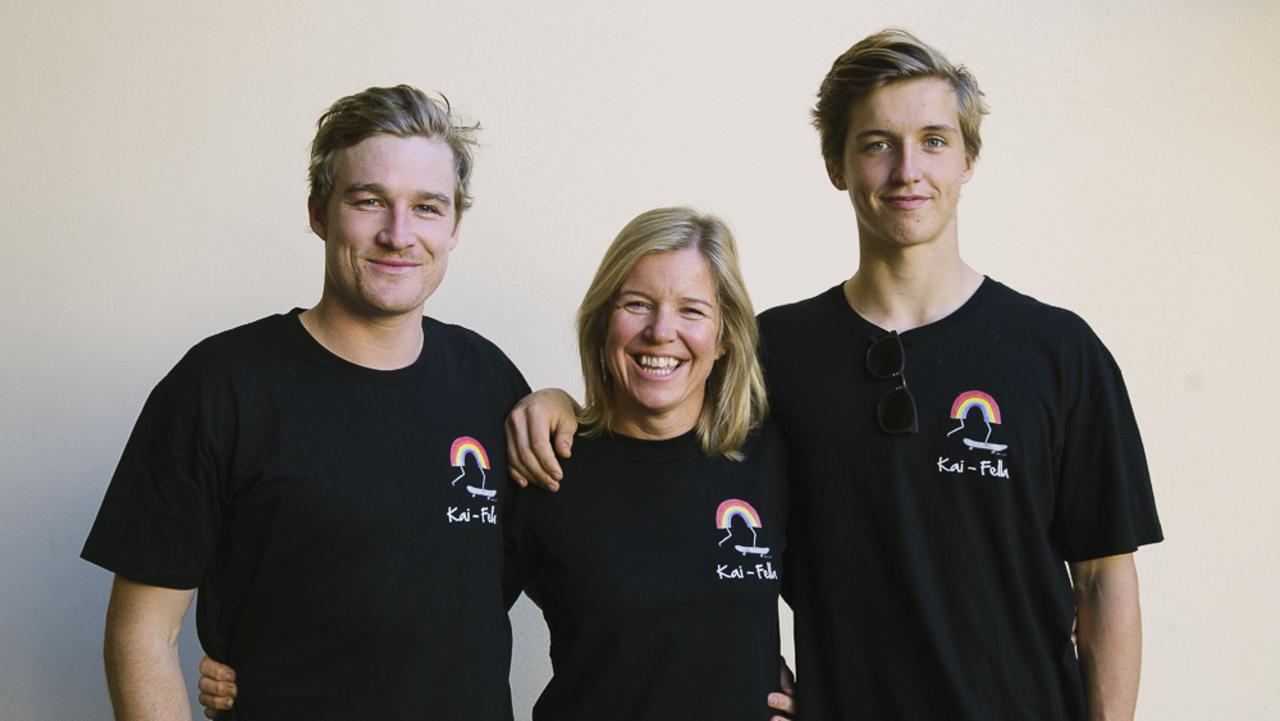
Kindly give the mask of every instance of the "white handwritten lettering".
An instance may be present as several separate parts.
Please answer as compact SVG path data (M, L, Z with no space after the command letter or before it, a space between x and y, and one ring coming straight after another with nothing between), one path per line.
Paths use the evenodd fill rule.
M723 580L744 580L750 578L761 580L777 580L778 574L771 562L757 563L748 568L742 565L732 566L728 564L716 564L716 578Z
M963 473L964 469L964 465L962 461L952 462L950 458L940 456L937 461L937 468L939 472Z
M995 463L985 460L981 461L979 468L980 475L988 476L992 476L1000 478L1010 478L1009 469L1005 467L1002 460L998 459Z
M953 460L949 457L939 456L937 460L937 471L941 473L962 474L966 472L977 473L980 477L1011 478L1010 469L1005 466L1003 459L989 460L982 460L976 465L968 465L962 460Z
M449 506L446 510L448 523L479 523L496 525L498 521L496 505L489 505L478 508L460 508L456 506Z

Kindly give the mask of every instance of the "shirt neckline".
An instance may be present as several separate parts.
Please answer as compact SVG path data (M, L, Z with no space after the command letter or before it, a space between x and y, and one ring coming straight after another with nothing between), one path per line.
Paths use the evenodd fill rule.
M326 348L308 332L301 322L300 315L304 309L295 308L281 316L289 334L308 356L358 382L374 385L393 386L405 385L417 382L426 376L436 362L439 343L431 323L427 317L423 315L422 322L424 337L422 349L413 363L402 368L390 370L373 369L348 361Z
M678 436L657 440L643 439L608 431L602 433L600 438L613 445L619 455L633 461L651 463L664 463L702 457L701 445L695 428Z
M947 315L930 323L899 333L904 344L911 344L924 341L941 334L969 317L983 306L1004 285L984 274L982 283L961 306ZM827 300L834 305L837 314L871 339L877 339L891 332L867 320L850 306L845 296L842 282L823 293Z

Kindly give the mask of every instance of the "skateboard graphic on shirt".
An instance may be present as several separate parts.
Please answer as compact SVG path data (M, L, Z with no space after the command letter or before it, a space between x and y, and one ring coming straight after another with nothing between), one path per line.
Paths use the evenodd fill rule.
M970 411L975 408L979 409L986 427L986 435L981 441L966 437L962 438L964 445L971 449L986 450L994 454L1002 453L1009 447L1005 444L991 443L992 424L999 425L1001 421L1000 409L993 397L983 391L971 390L959 394L953 403L950 415L952 419L960 421L959 426L947 433L948 437L965 429L965 420Z
M732 522L734 518L741 518L752 534L752 542L750 546L737 544L733 547L744 556L749 555L757 555L765 558L770 548L758 546L756 529L762 527L759 515L755 508L747 502L740 499L729 499L722 502L717 508L716 517L717 528L725 530L726 534L717 545L722 545L733 537Z
M460 473L453 480L451 485L456 486L459 480L466 476L467 472L466 462L468 458L474 459L481 475L480 486L466 484L466 489L473 498L482 497L492 500L496 495L497 491L486 487L487 477L486 470L490 468L490 464L487 453L479 441L469 436L462 436L453 441L450 452L450 462L453 467L460 469Z

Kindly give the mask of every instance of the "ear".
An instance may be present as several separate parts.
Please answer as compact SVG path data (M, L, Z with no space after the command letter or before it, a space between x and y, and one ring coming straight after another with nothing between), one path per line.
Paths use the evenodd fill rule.
M314 233L323 240L327 240L327 228L325 216L325 206L318 198L312 197L308 197L308 213L310 226Z
M961 183L963 184L967 184L971 178L976 167L976 159L966 154L965 161L965 168L962 174Z
M449 250L451 251L455 249L458 243L461 223L462 221L462 215L457 215L455 221L451 236L449 242Z
M825 164L829 180L836 189L842 191L847 191L847 187L841 169L829 160Z

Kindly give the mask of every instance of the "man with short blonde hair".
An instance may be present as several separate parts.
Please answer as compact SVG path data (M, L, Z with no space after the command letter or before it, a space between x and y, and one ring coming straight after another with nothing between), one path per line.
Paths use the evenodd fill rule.
M506 488L502 418L528 386L501 350L469 330L422 316L424 304L442 281L467 206L473 129L458 122L445 102L404 86L370 89L339 100L321 117L313 148L308 212L312 229L326 244L322 298L313 308L274 315L206 339L194 347L153 390L135 426L83 551L84 558L114 572L104 651L115 717L129 720L189 718L190 709L176 653L177 629L198 587L197 628L206 652L240 672L235 712L239 720L460 718L509 721L510 628L501 595L500 495Z

